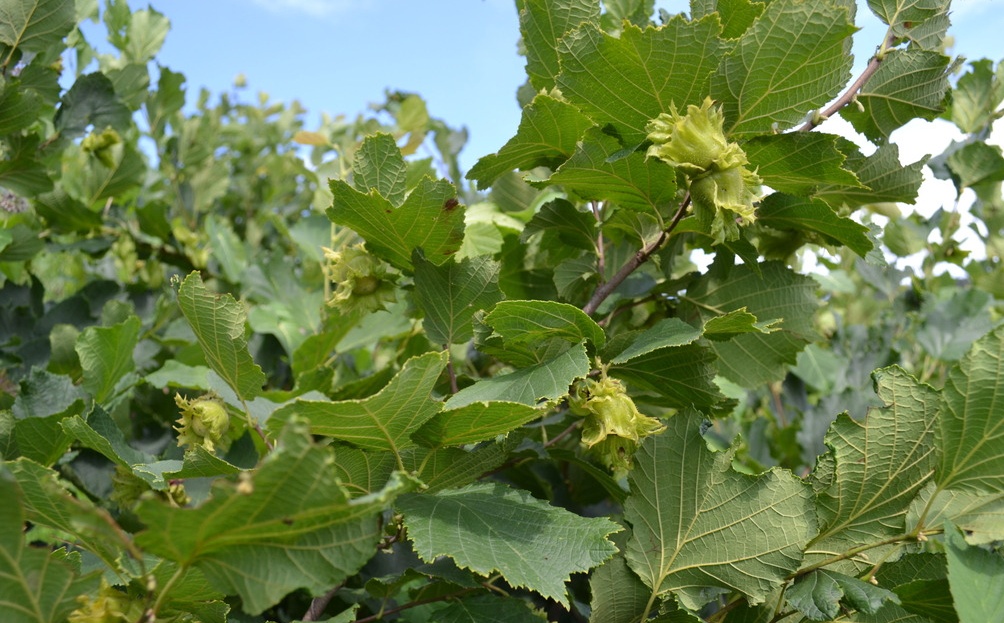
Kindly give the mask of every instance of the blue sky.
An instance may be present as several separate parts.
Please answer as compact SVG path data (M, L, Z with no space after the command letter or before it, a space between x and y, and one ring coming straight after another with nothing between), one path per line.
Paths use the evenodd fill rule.
M191 102L201 86L216 94L230 89L237 74L247 76L248 98L262 90L274 101L299 101L308 111L308 127L316 125L320 113L355 115L364 111L370 103L382 101L385 89L417 92L427 100L431 114L454 126L467 126L471 138L461 157L468 168L481 156L498 150L515 132L520 116L514 93L524 80L523 59L517 55L518 21L513 0L150 0L153 7L170 18L172 27L158 61L186 75ZM1004 0L955 0L953 14L954 52L972 58L1004 59ZM884 34L878 22L862 5L857 23L865 29L856 35L855 59L859 70ZM657 4L671 12L687 11L689 3L684 0L660 0ZM137 9L146 3L130 2Z

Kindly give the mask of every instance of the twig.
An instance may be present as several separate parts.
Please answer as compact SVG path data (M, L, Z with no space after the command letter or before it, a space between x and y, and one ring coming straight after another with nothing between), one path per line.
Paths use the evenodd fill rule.
M850 104L865 84L878 69L885 58L887 52L895 40L891 27L879 50L870 60L865 69L844 93L830 106L826 110L810 119L797 130L800 131L810 131L827 119L838 112L844 107Z
M456 374L455 369L453 365L452 358L448 358L447 365L446 366L450 382L451 393L455 394L459 392L459 388Z
M582 309L587 314L592 314L613 291L642 264L646 262L652 254L659 250L679 223L690 204L690 198L689 193L681 204L669 225L660 234L658 238L644 247L625 263L611 279L598 287L589 301Z
M344 586L344 582L331 589L323 595L319 597L315 597L312 601L307 611L302 618L303 621L317 621L337 592Z
M596 243L597 257L597 271L602 281L606 271L605 252L605 242L602 231L602 226L598 230ZM598 224L602 225L601 206L600 202L592 201L590 204L593 214Z

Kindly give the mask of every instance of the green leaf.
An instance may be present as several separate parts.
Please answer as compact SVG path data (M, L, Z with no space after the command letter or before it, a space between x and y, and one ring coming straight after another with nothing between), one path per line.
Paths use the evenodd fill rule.
M636 623L645 611L651 592L640 579L628 566L623 556L618 555L608 561L593 572L590 579L592 619L606 623Z
M108 327L89 327L80 334L75 347L83 372L83 386L99 404L104 404L113 397L118 384L135 369L133 352L139 340L140 320L137 316L131 315L124 322Z
M698 104L709 94L709 78L726 49L719 37L721 28L716 15L692 22L676 15L663 26L643 29L633 25L625 25L619 37L613 37L588 24L563 38L559 47L561 70L557 82L563 96L586 112L596 124L611 127L623 145L634 147L646 140L646 124L674 104L682 111L689 104Z
M785 591L785 599L812 620L827 621L834 619L840 613L840 601L844 602L860 612L874 614L888 602L899 604L900 600L896 593L850 576L825 569L819 569L800 578Z
M741 592L754 604L763 601L800 564L803 548L814 532L811 510L811 494L808 488L788 471L772 470L754 477L731 470L732 452L710 452L701 434L703 418L690 409L668 419L666 432L646 439L635 456L635 468L629 477L631 495L625 505L625 518L634 530L626 554L627 562L649 588L661 595L682 589L695 590L704 587L718 587Z
M250 400L259 395L266 379L262 370L252 359L248 349L245 331L246 314L243 306L228 294L217 296L207 290L198 272L192 272L182 283L178 292L178 301L183 314L194 332L207 362L212 369L223 378L241 400Z
M992 61L987 58L970 62L971 70L960 78L952 92L950 113L952 121L965 133L969 134L978 132L992 122L996 110L1004 97L1004 89L995 88L995 78Z
M123 50L125 58L132 62L145 64L154 59L155 55L160 51L170 28L170 21L162 14L151 8L136 11L131 14L127 33L126 44Z
M704 410L720 402L723 397L714 381L716 371L714 364L716 358L712 350L702 344L691 344L686 346L665 348L637 357L611 368L611 375L623 380L636 389L644 389L656 393L664 399L660 404L680 408L691 406Z
M854 208L867 204L887 202L913 203L923 179L922 169L928 158L924 158L912 164L906 165L900 164L898 148L894 143L884 143L871 156L865 157L854 147L845 143L840 148L848 157L844 167L855 173L860 183L854 187L843 185L827 185L820 188L814 196L836 207L843 205Z
M886 140L892 132L914 118L933 119L943 111L942 103L949 86L948 80L949 58L939 53L920 50L891 50L873 76L868 80L856 98L862 108L853 105L844 107L840 114L851 122L855 129L873 141L880 142Z
M1004 375L1001 371L1004 352L1004 327L998 327L995 331L975 342L967 355L950 370L943 391L938 446L941 450L941 462L937 469L936 480L940 488L989 493L1004 492L1004 420L1000 415L1000 402L1004 393Z
M514 301L501 301L483 318L483 322L493 330L492 338L501 338L505 349L531 349L550 340L560 340L574 345L586 340L601 349L605 342L605 335L601 327L591 318L577 307L563 303L551 301Z
M503 175L516 169L527 170L543 165L554 170L573 154L580 138L594 123L575 106L553 96L539 93L523 110L517 133L497 153L482 157L466 175L467 179L476 181L479 189L486 188Z
M503 596L484 594L452 600L450 606L435 612L435 620L439 623L539 623L546 619L539 613L534 611L528 602Z
M777 319L764 323L758 322L757 318L743 307L723 315L710 318L705 324L703 330L703 335L710 340L721 341L727 340L746 333L761 333L766 334L772 332L779 321Z
M906 530L912 533L921 529L939 529L947 520L965 532L967 542L974 545L985 545L1004 540L1004 493L988 495L971 491L945 490L938 491L935 483L931 482L924 488L911 505L906 516Z
M548 183L560 185L587 201L609 201L618 206L628 209L658 213L676 199L676 171L656 159L649 159L641 152L633 152L625 157L615 157L622 149L617 139L604 133L597 128L588 130L572 156L548 179Z
M868 235L869 228L849 218L840 216L828 205L821 200L804 199L780 193L774 193L763 199L757 210L757 222L777 230L810 232L822 238L826 243L844 245L863 258L872 249L873 245Z
M964 189L983 183L1000 181L1004 180L1004 156L1002 156L1000 147L980 141L968 144L953 152L947 157L947 163L952 173L953 180L959 193Z
M37 93L21 88L16 79L12 80L8 78L8 82L0 91L0 136L13 134L29 127L38 119L42 106L42 99Z
M101 73L91 73L79 77L73 85L64 95L54 118L55 127L64 137L73 138L83 135L90 126L100 132L109 126L123 134L129 128L132 119L130 110L119 99L109 78Z
M351 500L339 483L330 449L313 444L303 426L292 426L254 474L236 484L217 480L210 500L197 508L176 508L162 501L146 500L139 505L136 513L147 529L136 536L136 543L144 550L180 564L199 568L216 589L242 597L244 609L250 614L258 614L295 589L306 588L312 595L320 595L359 570L373 554L380 535L377 517L400 494L415 488L416 482L395 477L378 493Z
M511 402L475 402L453 410L442 411L434 416L412 435L412 440L429 447L457 446L489 440L509 432L528 422L541 417L544 412L528 405Z
M744 308L761 322L779 321L773 327L777 329L769 333L747 333L725 342L712 342L711 347L717 355L720 374L748 389L784 377L788 365L796 363L797 355L815 336L812 318L818 303L815 294L816 282L810 278L799 275L776 261L760 264L760 275L747 265L728 267L714 267L691 287L681 308L705 322L711 318Z
M950 524L945 525L945 546L948 562L948 577L960 623L981 623L998 619L1004 608L1004 560L999 553L968 545L957 528Z
M401 206L405 199L407 188L407 166L394 138L385 132L365 137L354 157L353 164L353 184L356 190L365 193L375 190L396 208Z
M406 469L410 473L415 473L425 486L424 491L430 493L462 487L482 478L503 464L523 439L522 435L510 434L501 442L481 445L472 450L457 448L440 448L432 450L424 448L414 448L407 450L402 458Z
M0 163L0 185L24 197L30 197L53 190L53 181L48 177L47 168L38 158L39 139L34 136L20 137L14 136L6 139L7 146L7 152L4 159Z
M844 168L846 157L837 147L838 137L816 132L795 132L783 134L755 137L742 145L751 165L769 187L781 192L799 196L809 196L820 186L834 184L853 187L859 186L856 175Z
M722 37L728 39L735 39L741 37L763 12L767 3L750 0L715 0L715 8L722 21Z
M22 52L33 53L43 53L60 43L64 36L70 33L76 22L76 15L74 4L60 0L12 0L5 3L0 11L0 42L10 49L2 53L9 58L3 59L3 65L9 64L11 51L18 47Z
M21 498L26 519L34 524L41 525L61 531L74 537L76 545L96 556L112 571L120 567L117 561L129 537L117 527L115 521L105 509L97 507L86 499L78 497L59 481L56 471L24 458L6 464L21 492Z
M676 318L667 318L659 321L651 327L640 333L634 338L630 345L610 361L615 364L623 364L635 358L660 349L691 344L700 337L702 331Z
M735 48L721 63L711 85L711 97L722 103L726 133L735 136L770 133L776 128L787 129L802 121L807 112L822 106L838 94L847 82L852 63L851 55L847 53L850 35L855 31L848 9L832 1L804 2L800 0L777 0L770 3L764 12L739 40Z
M412 261L415 267L415 302L425 315L423 325L430 341L441 346L469 341L473 336L472 319L477 311L489 309L504 297L498 285L499 264L486 256L464 259L460 261L451 260L440 266L426 260L421 251L417 250L413 254Z
M545 597L568 604L564 584L572 573L588 571L616 553L616 547L605 537L622 529L606 518L585 518L535 499L526 491L510 489L500 484L482 483L455 490L404 496L397 501L397 509L404 514L408 533L419 556L429 562L442 555L450 556L459 566L483 575L499 572L510 585L535 591Z
M531 219L524 228L520 237L521 241L525 242L532 236L543 231L544 237L568 246L589 251L596 251L596 220L594 216L580 210L572 203L564 199L556 199L545 204ZM550 245L544 244L545 248Z
M599 7L597 2L588 0L523 0L520 4L520 30L527 60L526 70L531 84L535 90L551 90L555 85L555 78L559 71L559 62L557 49L560 39L567 33L584 23L599 25Z
M584 344L579 344L544 362L505 374L483 379L453 395L443 406L448 410L456 409L477 402L509 401L535 406L542 402L556 401L566 395L572 382L587 375L591 367Z
M829 452L821 457L812 475L812 481L817 493L817 512L820 532L806 551L807 562L814 562L861 545L876 543L905 533L906 513L913 499L929 480L936 463L935 429L938 418L937 395L933 389L916 381L900 368L892 367L875 372L877 394L885 406L869 412L864 422L854 420L842 413L832 425L824 438ZM871 549L867 556L881 556L881 550Z
M135 465L150 463L155 460L153 456L135 449L130 446L121 430L111 417L101 408L97 407L89 415L86 421L78 415L64 419L61 423L62 428L76 439L82 446L97 452L123 468L130 469ZM158 488L162 489L166 487L162 483Z
M369 249L396 267L410 272L412 252L416 248L422 248L430 262L441 264L460 248L463 239L464 211L457 201L455 188L447 181L424 178L398 208L373 189L364 195L342 180L330 180L330 188L334 196L333 203L326 213L334 223L352 228L365 240Z
M7 474L0 473L0 498L5 502L0 507L0 608L4 613L4 623L51 623L64 620L80 604L76 601L77 595L88 594L97 589L98 577L94 574L81 577L79 573L79 556L74 566L65 551L50 552L43 549L30 547L26 544L24 530L25 512L22 506L22 493Z
M101 215L91 210L81 202L69 196L63 188L58 188L35 198L34 205L39 214L45 218L48 224L58 231L65 232L86 232L100 228L102 221ZM4 184L3 176L0 172L0 184ZM49 188L52 182L48 182ZM4 164L0 164L1 169Z
M399 456L401 450L415 444L410 438L411 434L441 409L441 403L432 399L431 392L447 362L447 352L427 354L409 359L398 374L378 393L365 399L340 401L298 400L277 410L268 421L269 428L276 431L292 418L298 416L306 420L312 434L328 436L348 442L362 449L392 452Z
M895 25L902 22L922 22L944 13L949 8L950 0L868 0L868 4L871 10L887 25Z

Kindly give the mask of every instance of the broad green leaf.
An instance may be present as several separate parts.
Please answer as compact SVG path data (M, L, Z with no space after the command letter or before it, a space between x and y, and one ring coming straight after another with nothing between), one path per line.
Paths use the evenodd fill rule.
M0 136L4 136L18 132L29 127L38 119L42 103L41 98L37 93L21 88L16 79L12 80L8 78L8 82L0 92Z
M83 412L86 393L67 376L55 375L34 366L27 378L21 381L20 388L11 408L14 419L14 438L19 454L47 466L54 464L69 448L72 438L63 431L60 424L65 418Z
M854 147L845 144L840 148L848 157L844 167L855 173L860 183L854 186L838 185L824 185L816 192L815 197L835 207L843 205L853 208L872 203L893 202L913 203L923 180L922 168L928 159L924 158L906 166L900 163L898 148L894 143L884 143L871 156L865 157Z
M576 107L563 100L550 95L539 94L523 110L517 133L497 153L482 157L466 175L467 179L476 180L479 189L485 189L501 176L516 169L527 170L540 166L544 166L555 169L573 155L580 137L594 123Z
M483 575L499 572L511 586L529 589L556 601L567 603L565 585L571 573L588 571L616 553L616 547L605 537L622 529L607 518L585 518L533 498L527 491L510 489L500 484L481 483L458 489L431 494L406 495L398 499L396 506L404 515L408 533L419 556L429 562L442 555L448 555L461 567Z
M719 37L721 27L716 15L692 22L675 15L665 25L643 29L627 24L617 38L602 32L597 27L586 25L563 38L559 47L561 70L557 82L563 96L586 112L598 126L612 128L623 145L634 147L646 139L648 122L675 104L679 110L685 110L688 104L700 104L709 92L709 79L726 48Z
M938 446L941 451L941 459L936 478L939 488L989 493L1004 493L1004 419L1000 415L1000 405L1004 392L1004 374L1002 370L1004 350L1004 328L999 328L975 342L967 355L950 370L943 390Z
M475 402L456 409L440 412L427 422L412 435L413 440L428 447L457 446L489 440L509 432L528 422L541 417L544 412L528 405L511 402Z
M742 145L751 165L763 180L765 184L777 191L799 196L809 196L822 185L835 184L854 187L859 185L857 177L851 172L844 168L846 157L837 147L838 137L816 132L794 132L784 134L755 137Z
M735 39L741 37L763 12L767 3L753 0L715 0L715 9L718 13L722 22L722 37L728 39Z
M610 374L627 382L629 387L654 392L663 398L660 404L680 408L694 406L700 409L706 409L721 401L723 397L714 381L716 374L715 362L716 357L712 349L702 343L693 343L680 346L664 347L632 358L611 367Z
M335 459L335 471L340 483L353 498L380 490L388 480L397 464L393 454L385 452L375 452L363 450L349 446L337 446L333 448Z
M20 137L16 136L5 139L7 152L3 160L0 160L0 185L24 197L30 197L53 190L53 181L48 177L47 168L38 158L39 139L35 136Z
M868 4L871 10L887 25L893 25L903 22L922 22L944 13L949 8L950 0L868 0Z
M968 144L953 152L946 158L959 194L966 188L987 182L995 182L1004 180L1004 156L1002 156L1000 147L981 141Z
M650 18L654 10L654 0L603 0L603 6L605 11L603 17L611 19L618 29L624 20L628 20L633 24L642 26L648 24Z
M812 620L821 621L830 621L839 615L842 601L857 610L869 614L874 614L888 602L899 604L900 601L896 593L850 576L825 569L818 569L800 578L785 591L785 599Z
M143 501L136 513L147 529L136 536L136 543L144 550L180 564L199 568L217 590L241 596L246 612L256 614L278 602L286 593L305 587L312 595L320 595L359 570L373 554L380 534L377 518L396 496L416 487L416 482L395 477L380 492L351 500L339 483L330 448L314 445L302 425L288 428L277 445L256 471L236 484L219 480L214 485L211 499L197 508L178 508L161 501Z
M210 369L205 366L190 366L172 359L165 362L161 368L145 377L144 380L151 385L160 389L165 389L170 387L196 389L205 391L209 389L209 377Z
M823 201L812 199L805 199L781 193L773 193L762 200L757 210L757 223L777 230L806 232L826 243L844 245L862 257L872 250L873 244L868 235L869 228L849 218L839 215Z
M379 133L365 138L354 156L353 163L353 186L363 194L376 190L379 195L386 199L396 208L401 206L405 199L407 187L406 181L407 166L394 138L390 134Z
M545 619L542 614L534 610L530 604L523 600L488 594L483 594L451 600L450 606L435 612L435 620L439 623L539 623Z
M536 90L551 90L555 85L555 78L559 71L559 62L557 49L560 39L567 33L584 23L599 25L599 7L597 2L589 0L523 0L520 4L520 29L527 60L526 70L531 84Z
M642 355L664 348L682 346L693 343L700 337L702 331L676 318L665 318L636 336L629 346L614 357L611 362L615 364L622 364Z
M305 419L312 434L329 436L352 444L363 449L392 452L399 456L401 450L415 444L410 438L411 434L441 409L441 403L432 399L431 392L447 362L447 353L428 353L409 359L398 374L380 392L366 399L338 401L298 400L277 410L267 422L271 430L280 430L291 418L298 417Z
M47 223L59 232L86 232L100 228L102 221L100 213L91 210L81 202L69 196L63 188L58 188L35 198L34 204L37 212L46 219ZM0 173L0 184L5 184L2 173ZM0 163L0 170L4 165ZM17 189L19 193L22 189Z
M762 323L758 321L756 317L743 308L708 319L703 328L704 337L716 341L724 341L748 333L761 333L766 334L775 330L775 325L780 321L777 319Z
M966 532L966 541L974 545L984 545L999 541L1004 541L1004 493L984 494L971 491L947 490L938 491L935 483L931 482L924 488L911 505L906 516L906 530L912 533L917 530L919 523L923 521L922 529L939 529L947 520Z
M0 611L4 612L4 623L51 623L64 620L80 604L76 601L77 595L90 594L97 589L98 577L93 574L81 577L79 573L79 556L73 565L65 552L52 552L27 545L24 530L26 517L22 502L22 492L6 473L0 473L0 499L5 500L0 506Z
M627 562L649 588L661 595L682 589L721 588L742 592L752 604L762 602L801 562L803 548L814 532L811 508L811 491L788 471L772 470L756 476L739 474L731 469L733 451L711 452L701 434L703 418L690 409L668 419L666 432L646 439L635 456L635 468L629 477L631 495L625 505L625 518L634 529L626 553Z
M821 458L811 478L817 494L818 535L806 550L807 562L814 562L862 545L875 544L894 536L905 534L906 514L912 501L931 477L936 463L935 429L938 418L937 395L933 389L916 381L901 369L893 367L875 372L877 394L886 406L870 411L863 423L843 414L832 424L824 440L830 452ZM867 551L867 557L880 556L880 549Z
M711 84L711 96L722 103L726 133L735 136L771 133L775 128L788 129L802 120L808 112L821 106L837 95L847 82L852 63L851 55L847 53L850 35L855 31L847 8L830 1L804 2L800 0L777 0L770 3L764 12L742 36L731 53L723 59Z
M406 450L403 459L406 471L417 475L424 485L423 491L430 493L453 489L471 484L497 469L505 462L523 439L522 435L513 433L500 442L480 445L472 450L457 448L440 448L432 450L424 448L413 448Z
M154 462L155 458L130 446L121 430L111 417L101 407L96 407L88 416L86 421L78 415L64 419L61 423L62 429L74 437L80 445L99 453L111 461L124 468L131 469L135 465ZM161 483L160 489L166 488L165 484Z
M9 64L12 51L17 48L26 53L42 53L59 44L63 38L73 29L76 19L74 4L63 0L8 0L0 9L0 42L8 49L0 50L5 58L0 59L5 67Z
M134 11L131 15L126 37L126 43L123 51L126 58L134 63L147 63L152 60L162 47L170 28L170 21L162 14L151 8Z
M413 252L412 262L415 268L415 302L424 315L423 325L430 342L442 346L469 341L473 336L472 319L477 311L489 309L504 297L498 285L499 264L486 256L449 261L440 266L426 260L420 250Z
M589 251L596 251L597 222L595 216L582 211L569 201L562 199L556 199L545 204L531 219L524 228L519 239L525 243L531 236L542 232L546 240Z
M137 316L131 315L125 321L109 327L89 327L82 332L76 343L76 349L83 372L83 386L99 404L104 404L112 397L120 381L135 369L133 352L138 342L141 322Z
M178 301L182 312L195 334L207 363L225 381L241 400L250 400L259 395L266 379L262 370L251 358L245 336L246 313L243 306L228 294L218 296L207 290L198 272L192 272L182 283L178 291Z
M658 214L676 199L676 171L659 160L646 158L643 152L633 152L624 157L615 157L622 149L617 139L604 133L598 129L590 129L579 143L574 154L548 179L548 183L560 185L585 200L596 201L607 201L624 208Z
M458 203L453 185L446 181L424 178L398 208L373 189L365 195L342 180L330 180L330 188L334 196L333 205L325 212L334 223L351 228L364 238L369 249L398 268L411 272L411 258L414 248L422 248L430 261L440 265L460 248L463 239L464 211Z
M965 133L975 133L991 123L995 112L1004 97L1004 90L995 84L995 77L992 60L987 59L969 62L971 70L960 78L952 92L950 112L952 121Z
M841 110L841 115L851 122L855 129L873 141L880 142L886 140L892 132L914 118L932 119L942 112L942 105L948 86L949 58L939 53L920 50L894 50L889 52L883 62L855 98L862 108L847 106Z
M590 579L592 620L608 623L636 623L644 612L652 592L629 567L623 556L619 555L609 560L593 572Z
M509 401L535 406L542 402L556 401L566 395L572 382L587 375L591 367L584 344L578 344L547 361L511 372L480 380L450 397L443 407L448 410L456 409L477 402Z
M551 301L501 301L483 319L484 324L492 328L494 337L500 338L506 348L532 347L553 339L561 340L569 343L576 344L586 340L601 349L605 342L605 335L601 327L591 318L577 307L563 303Z
M941 14L919 23L915 22L902 22L893 26L893 32L896 37L906 39L914 46L922 50L942 52L945 48L944 44L951 22L948 14Z
M788 365L796 363L797 354L816 336L812 318L818 303L815 293L816 283L810 278L799 275L776 261L760 264L760 275L747 265L728 267L714 266L691 287L684 299L683 311L704 321L744 308L762 323L778 320L771 333L747 333L725 342L713 342L709 345L717 355L720 374L748 389L784 377Z
M73 138L83 135L91 125L99 132L110 127L122 133L127 131L131 123L131 111L119 99L109 78L101 73L91 73L79 77L70 89L63 95L61 103L54 119L55 128L65 137Z
M945 546L948 563L948 578L960 623L981 623L998 619L1004 610L1004 560L999 553L967 544L958 529L949 523L945 528Z

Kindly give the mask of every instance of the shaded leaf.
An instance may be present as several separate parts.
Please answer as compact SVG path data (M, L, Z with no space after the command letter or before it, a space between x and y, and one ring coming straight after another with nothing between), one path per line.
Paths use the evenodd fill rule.
M558 43L563 36L583 23L599 24L599 4L589 0L523 0L520 4L520 30L527 60L526 70L531 84L536 90L551 90L555 85L555 78L559 72Z
M959 193L966 188L987 182L995 182L1004 180L1004 158L999 147L980 141L965 145L950 154L946 160Z
M589 251L595 251L596 245L596 220L594 216L580 210L572 203L563 199L556 199L545 204L531 219L524 228L520 237L521 241L526 241L535 234L542 232L545 237L556 238L562 243L569 246Z
M868 80L856 98L863 110L855 106L846 106L841 111L841 115L851 122L855 129L877 143L886 140L893 131L915 118L932 119L942 112L942 102L948 89L949 58L939 53L920 50L891 50L873 76Z
M94 398L98 403L102 404L112 397L117 385L124 377L135 369L133 353L139 338L140 320L137 316L131 315L125 321L109 327L89 327L82 332L77 340L75 348L83 371L83 386Z
M742 475L731 470L732 451L715 453L709 450L700 432L703 418L690 409L669 419L665 433L647 438L635 456L635 468L629 478L632 493L625 505L625 518L633 528L626 555L628 563L649 588L661 595L686 588L719 587L743 593L753 603L761 602L801 563L802 549L815 531L811 513L811 494L807 487L790 473L775 469L757 476Z
M945 527L945 545L948 563L948 578L960 623L981 623L997 619L1004 610L1004 559L998 553L967 544L958 529L949 523Z
M354 229L366 242L367 248L398 268L408 271L412 270L411 258L414 248L422 248L430 262L441 264L459 249L463 240L464 211L457 201L455 187L445 180L434 181L426 176L398 208L374 190L363 194L342 180L332 179L329 183L334 197L332 206L325 212L334 223Z
M447 362L447 353L428 353L409 359L398 374L377 394L361 400L329 401L300 399L275 411L268 423L270 430L279 430L294 417L304 418L312 434L328 436L345 441L364 449L391 452L399 456L401 450L415 444L410 438L411 434L441 409L441 403L432 399L431 392Z
M80 76L69 90L63 95L61 103L54 119L55 128L65 137L74 138L83 135L91 126L99 132L110 126L123 134L131 125L131 111L119 99L109 78L101 73L96 72Z
M773 193L763 200L757 210L757 222L777 230L792 230L812 233L819 236L827 243L844 245L862 257L872 250L873 244L868 235L869 228L849 218L840 216L825 202L812 199L804 199L780 193Z
M877 544L885 539L905 533L906 512L914 498L929 480L936 462L935 430L938 417L937 396L933 389L916 381L900 368L892 367L875 372L877 394L885 406L869 412L864 422L856 421L842 413L832 425L824 438L830 453L821 457L812 475L813 486L816 490L819 533L806 550L807 562L813 562L865 544ZM873 549L868 551L868 557L881 555L881 550Z
M394 478L378 493L350 500L346 491L339 484L329 448L314 445L303 427L291 427L253 475L236 484L216 481L211 499L198 508L177 508L160 501L143 501L136 510L147 529L136 536L136 543L149 552L178 563L199 568L216 589L241 596L246 612L257 614L299 587L319 596L355 572L372 556L380 534L377 517L399 494L415 488L416 482Z
M975 342L967 355L950 370L943 390L938 443L942 456L937 471L936 480L940 488L989 493L1004 493L1004 418L1000 417L1001 398L1004 394L1004 327L998 327L995 331Z
M444 409L451 410L477 402L509 401L535 406L539 403L557 400L566 395L572 382L588 374L590 367L584 344L579 344L544 362L505 374L483 379L455 394L446 401Z
M711 84L711 97L722 103L726 133L733 136L771 133L774 128L787 129L801 121L808 112L821 106L836 96L846 84L850 74L852 59L847 50L850 35L855 31L848 9L833 2L804 2L797 0L777 0L770 3L764 12L742 36L731 53L723 59Z
M726 49L719 37L721 27L716 15L692 22L675 15L664 26L643 28L626 24L618 38L609 35L588 24L563 38L559 48L561 72L556 80L563 96L586 112L597 125L611 127L623 145L634 147L646 139L648 121L669 110L672 103L682 110L689 104L699 104L709 93L709 78Z
M608 561L593 572L590 579L590 585L592 596L591 607L593 620L609 623L636 623L644 612L652 592L629 567L623 556L618 555Z
M622 529L606 518L585 518L535 499L526 491L510 489L500 484L482 483L455 490L404 496L397 501L397 509L404 514L408 533L420 557L429 562L444 554L453 558L457 565L483 575L499 572L512 586L527 588L556 601L567 603L564 584L572 573L587 571L616 553L616 547L605 537Z
M952 93L950 113L951 119L965 134L974 133L991 123L996 110L1004 98L1004 91L996 83L992 61L987 58L970 62L970 71L960 77Z
M246 313L243 306L228 294L217 296L207 290L198 272L192 272L182 283L178 291L178 301L183 314L194 332L207 362L212 369L227 382L241 400L250 400L259 395L266 379L262 370L251 358L245 336Z
M838 137L816 132L794 132L784 134L755 137L742 145L751 165L768 186L780 192L801 196L811 195L820 185L834 184L853 187L859 185L856 175L844 168L846 157L837 147Z
M41 53L58 44L74 27L76 20L74 4L59 0L15 0L5 3L0 11L0 43L9 48L19 48L22 52ZM9 55L9 51L4 51L4 55Z
M769 333L773 331L779 320L774 320L762 323L758 321L756 317L743 308L725 314L708 319L703 328L703 335L710 340L721 341L727 340L746 333Z
M799 578L794 584L785 591L785 599L812 620L828 621L836 617L840 611L840 603L844 602L859 611L869 614L874 614L888 602L899 604L900 600L896 593L850 576L825 569L819 569Z
M594 123L575 106L553 96L539 93L523 110L517 133L497 153L482 157L466 175L467 179L476 180L479 189L486 188L502 175L516 169L527 170L543 165L554 170L572 155L580 137Z
M489 440L509 432L528 422L541 417L544 412L528 405L511 402L475 402L453 410L442 411L428 421L412 435L412 440L429 447L457 446Z
M413 252L412 262L415 267L415 302L425 315L423 324L430 341L435 344L446 345L469 341L473 335L472 318L477 311L489 309L504 298L498 284L499 264L485 256L449 261L440 266L426 260L420 250Z
M640 333L632 340L631 344L610 361L615 364L625 363L636 357L664 348L687 345L692 343L700 337L702 331L676 318L667 318L659 321L651 327Z

